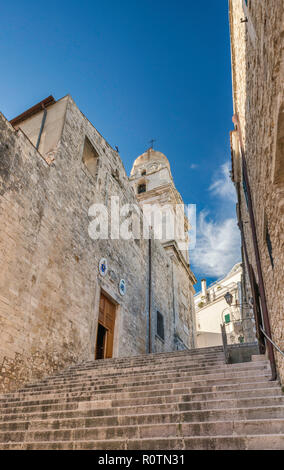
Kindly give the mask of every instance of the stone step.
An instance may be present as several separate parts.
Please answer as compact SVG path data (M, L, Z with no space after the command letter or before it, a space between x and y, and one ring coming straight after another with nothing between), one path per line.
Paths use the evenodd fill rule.
M130 371L126 373L116 373L115 371L111 371L111 373L103 373L98 375L90 373L77 376L77 375L51 380L44 380L40 382L27 385L22 390L28 390L39 387L48 386L58 386L68 384L79 384L88 380L112 381L115 380L132 380L134 376L136 378L143 377L167 375L174 375L182 372L190 374L195 372L200 373L204 372L207 373L211 371L229 370L236 370L228 367L220 368L220 364L213 364L209 366L203 366L197 365L193 367L184 366L178 368L174 367L152 370L150 369L138 371ZM255 370L266 370L267 368L265 364L250 366L240 368L240 369Z
M180 361L177 363L176 361L170 362L164 362L163 364L153 365L147 363L143 365L138 366L132 365L125 367L92 368L92 367L77 369L67 370L54 376L48 377L44 380L59 380L63 378L69 379L71 377L76 377L80 378L91 373L93 376L98 376L104 373L108 375L115 374L119 374L123 375L131 372L134 373L141 371L166 370L169 368L174 369L181 367L193 367L201 364L208 367L214 364L220 367L225 366L224 360L213 359L208 361Z
M120 398L115 395L111 395L95 401L95 400L85 402L83 401L78 402L78 409L115 408L128 406L173 403L182 403L203 401L222 400L249 399L259 398L280 397L284 398L284 395L279 386L267 388L213 392L188 394L186 389L173 394L171 390L166 390L161 393L159 390L151 392L134 396L122 393ZM43 414L40 409L38 413L36 412L37 406L33 407L25 407L23 412L20 406L18 414L12 414L13 408L4 408L5 414L0 415L0 421L11 421L14 419L23 419L25 416L29 419L33 419L40 418ZM64 404L62 404L62 411L54 411L48 412L52 418L54 414L58 419L61 413L65 411Z
M47 395L27 397L23 400L20 398L8 399L0 404L0 410L10 407L16 406L20 404L39 404L46 405L52 403L79 401L90 401L93 397L100 398L104 394L113 394L121 392L136 392L140 391L143 392L152 390L175 389L189 389L217 385L227 385L236 383L240 384L249 382L248 381L248 377L234 377L232 378L221 378L218 380L205 380L192 382L191 380L173 383L154 383L141 386L131 386L118 388L118 387L113 388L109 387L104 389L92 390L84 392L80 391L73 396L72 393L68 394L48 394ZM249 381L252 382L264 381L268 378L264 375L258 375L256 376L250 376Z
M121 376L134 374L139 373L149 373L153 371L178 370L181 368L192 369L197 369L219 367L226 368L227 365L224 364L219 361L215 361L201 362L195 361L197 362L182 362L179 364L174 363L170 363L166 366L161 366L153 368L149 365L146 367L136 367L138 368L131 367L123 369L117 368L112 368L97 370L90 369L87 371L79 373L59 374L56 376L47 377L38 382L39 384L52 382L54 383L68 380L77 379L81 379L90 376L94 377L109 376ZM245 363L253 368L259 364L257 363ZM266 364L262 364L263 366Z
M55 380L42 380L41 382L27 385L22 389L18 391L22 392L45 387L71 385L81 384L84 380L84 382L92 380L101 381L127 380L131 381L134 377L138 379L149 376L153 376L153 371L157 377L165 376L174 377L180 374L193 373L200 373L204 372L204 374L218 372L221 370L225 372L230 371L234 372L238 371L264 370L271 371L266 363L255 364L251 363L229 365L225 365L221 369L219 364L215 363L209 366L208 365L191 367L183 366L185 367L175 368L159 369L155 371L151 370L135 372L130 371L126 374L116 373L95 375L90 373L83 376L75 377L62 378Z
M94 396L79 396L76 398L62 401L56 400L46 400L43 402L21 402L15 405L3 407L1 411L2 416L9 414L22 413L28 414L37 412L46 414L54 411L54 413L67 411L68 413L72 410L103 407L111 406L112 400L125 399L123 400L131 399L133 400L141 398L153 397L162 397L183 395L194 398L200 394L209 393L232 392L237 393L240 391L255 391L265 388L282 395L279 385L275 382L252 382L254 383L233 384L207 387L177 388L171 388L160 390L154 389L149 391L127 392L123 391L115 394L96 395L97 401Z
M157 392L151 396L146 397L144 396L134 398L116 399L103 400L87 402L80 402L79 409L72 411L66 411L64 407L62 411L55 411L42 413L42 412L27 411L27 409L23 412L19 411L18 414L7 413L0 416L0 421L11 421L39 419L51 419L70 418L80 416L80 411L85 408L86 409L116 408L139 405L161 404L172 403L183 403L203 401L207 400L210 401L214 400L245 399L268 397L284 397L284 396L280 388L274 388L267 388L256 390L249 389L249 390L229 392L217 392L193 394L188 395L185 390L183 394L178 394L174 395L170 394L165 394L161 395Z
M192 366L200 364L210 364L214 363L222 368L225 364L223 360L213 359L209 361L202 361L198 362L192 361L185 362L181 361L178 363L172 362L156 365L145 364L140 366L119 367L114 367L95 369L91 367L75 370L71 370L60 373L56 376L51 376L50 379L54 379L56 380L61 378L78 377L83 376L89 373L93 375L98 376L103 372L108 371L105 373L115 373L124 374L129 372L133 372L157 370L164 370L171 366L172 369L177 368L184 366Z
M38 386L32 386L1 396L0 401L7 398L10 398L40 393L56 393L73 391L78 389L82 390L88 387L114 385L133 384L135 378L135 384L152 382L149 378L154 379L160 383L177 381L183 378L186 378L190 376L189 372L193 372L191 376L195 376L199 375L206 376L213 374L220 374L220 369L199 369L194 371L176 371L158 374L150 374L138 376L136 375L128 377L99 378L95 381L93 377L89 377L84 380L68 382L68 381L62 384L50 384ZM244 367L231 369L233 368L223 369L223 373L249 372L249 375L254 375L255 372L268 372L266 367L262 365L255 368L251 368Z
M224 354L223 347L216 349L200 349L185 351L177 351L166 353L157 353L147 354L136 356L131 356L115 358L95 360L91 360L83 361L80 363L70 365L69 367L72 368L80 367L82 364L85 365L100 366L104 362L108 366L112 364L123 364L133 362L149 361L152 362L173 359L177 358L196 357L209 357L213 355L219 355Z
M219 353L209 354L181 355L181 353L174 356L172 354L168 357L159 358L155 358L151 359L148 357L144 359L140 357L138 358L132 358L128 360L122 360L108 359L85 362L75 365L70 366L64 370L64 373L85 369L90 369L94 370L104 368L119 368L121 369L134 366L141 366L149 364L152 364L153 366L172 362L189 361L203 361L218 360L224 363L224 352L217 352Z
M216 354L206 355L179 356L160 359L148 360L148 358L143 360L140 359L136 360L132 360L121 362L116 362L111 359L99 360L87 363L82 363L68 367L62 372L67 373L87 369L97 370L114 368L115 369L122 369L132 367L141 367L146 366L150 364L153 366L157 366L169 363L190 362L197 362L195 361L205 362L214 360L219 361L224 363L224 352Z
M62 422L63 427L58 429L58 422L51 423L51 428L38 428L38 422L34 422L26 423L27 428L22 431L0 431L0 443L28 441L32 442L45 441L51 441L102 440L120 438L128 438L130 435L132 439L171 437L181 437L190 436L194 429L193 423L197 423L195 436L201 434L202 430L206 429L208 421L212 423L218 420L219 424L216 427L224 436L225 432L220 428L223 421L228 422L227 428L227 432L230 433L230 426L233 426L233 432L237 434L237 430L234 426L235 421L243 421L243 426L247 425L247 434L250 429L252 434L256 434L257 430L260 434L264 433L269 435L270 431L269 425L261 428L255 421L262 420L274 421L274 425L273 430L277 429L277 432L283 432L284 416L284 408L283 414L277 417L272 415L278 412L276 409L266 407L265 410L265 416L259 417L260 410L256 408L252 409L229 410L226 412L230 415L229 420L224 410L215 410L210 415L208 420L203 417L201 412L186 412L131 416L90 418L78 421L76 425L72 427L64 428L67 423ZM249 426L249 420L254 420L253 425ZM241 425L239 426L240 433L242 431Z
M251 357L251 361L254 362L269 362L268 358L264 355L252 355Z
M134 356L127 358L116 358L96 360L85 361L69 366L69 369L75 369L84 366L98 367L103 366L111 367L113 365L117 365L122 366L125 364L136 364L149 362L154 364L159 362L175 360L191 358L205 358L207 359L211 357L224 357L224 353L223 350L203 352L199 350L194 353L187 352L163 353L160 356L159 354L149 355Z
M137 356L113 358L100 360L83 361L82 363L70 366L70 368L76 368L82 364L93 365L95 366L100 365L103 363L107 366L113 363L120 364L131 362L148 361L152 362L161 360L165 359L166 360L173 358L201 356L216 355L223 353L223 346L216 346L218 347L206 348L201 348L189 350L169 352L155 353L141 355Z
M142 372L140 374L132 373L123 375L117 374L101 376L98 376L90 374L80 377L68 378L59 382L43 381L41 383L31 384L15 392L12 392L0 395L1 398L17 393L33 391L34 389L41 388L46 388L59 387L71 385L78 385L93 381L97 383L132 382L135 378L135 381L143 380L149 378L158 377L173 378L173 380L180 375L181 376L187 376L192 377L205 375L220 374L229 375L227 374L244 373L250 374L256 372L263 372L267 375L271 375L270 368L261 363L261 364L253 366L247 366L244 364L239 367L235 367L229 366L225 367L193 368L195 369L188 368L172 369Z
M222 347L191 351L145 355L133 358L123 358L98 361L89 361L70 367L66 370L25 387L19 391L0 396L0 449L97 449L106 450L131 449L162 450L228 448L282 448L284 432L284 397L278 383L268 381L271 375L269 363L266 358L254 358L250 363L225 365Z
M284 450L284 436L279 434L263 435L235 436L223 436L205 437L169 438L147 439L134 439L98 441L74 441L70 442L66 441L56 442L31 442L0 444L0 450L109 450L183 450Z
M91 403L78 411L97 411L97 415L92 413L93 420L90 415L84 418L81 416L70 417L66 418L63 411L59 419L31 419L31 418L13 421L6 414L6 421L2 421L1 427L1 431L35 429L53 429L96 426L97 418L112 417L116 425L121 424L121 417L125 415L144 416L148 415L151 422L159 422L159 416L163 416L163 423L167 412L168 420L172 420L171 416L176 412L207 411L208 412L225 409L230 410L234 409L241 410L248 408L270 408L282 406L283 410L279 412L281 416L284 411L284 397L273 397L249 399L233 399L201 401L201 402L190 400L161 403L130 404L123 406L98 408L96 403Z
M99 385L95 385L91 387L80 387L77 391L58 392L42 393L44 394L36 393L24 394L20 393L15 396L10 396L0 399L0 409L9 403L11 404L15 404L22 401L31 401L35 399L35 397L42 400L50 399L52 400L56 397L62 399L72 398L72 392L77 396L82 396L84 391L86 394L97 395L103 393L113 393L124 390L127 391L150 390L154 388L159 389L174 387L172 388L191 386L194 384L205 385L237 382L243 382L248 380L253 381L263 380L268 378L268 375L255 372L248 374L245 373L231 374L222 373L202 376L188 376L184 378L177 379L173 382L166 380L155 380L155 379L144 382L121 384Z
M206 423L202 422L186 423L174 423L147 425L140 425L109 427L92 428L84 427L76 429L60 431L43 431L39 432L32 430L25 433L26 437L34 441L52 438L56 441L57 437L69 441L75 441L88 440L92 442L110 439L126 439L129 435L133 439L162 438L207 437L216 435L231 436L241 436L271 434L276 435L284 435L283 430L284 420L282 419L258 420L244 421L238 420L232 422L226 421L210 422ZM7 438L15 439L24 433L7 433Z
M49 377L45 378L40 381L31 383L26 385L20 390L28 390L31 388L42 387L40 386L60 385L68 383L80 383L83 381L91 379L95 380L103 378L118 378L147 375L153 375L153 370L149 368L146 370L141 369L137 371L128 370L123 372L113 369L106 372L94 373L91 370L83 374L76 374L67 376L61 375L63 376ZM155 374L169 373L178 372L183 369L186 371L216 369L224 368L217 362L213 362L208 364L200 364L196 363L194 366L190 366L186 365L183 367L169 367L161 369L156 369ZM260 365L265 368L265 364Z

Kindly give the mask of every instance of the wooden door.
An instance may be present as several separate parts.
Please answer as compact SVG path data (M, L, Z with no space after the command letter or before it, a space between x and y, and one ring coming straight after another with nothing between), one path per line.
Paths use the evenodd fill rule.
M103 326L106 330L105 348L104 359L112 358L113 352L114 329L115 325L115 306L105 295L101 294L99 312L99 324Z

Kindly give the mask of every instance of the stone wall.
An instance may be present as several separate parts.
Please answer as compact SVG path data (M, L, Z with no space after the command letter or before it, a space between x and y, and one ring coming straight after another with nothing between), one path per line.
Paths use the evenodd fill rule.
M230 0L230 9L233 82L234 112L238 113L243 140L257 231L257 235L273 340L284 351L284 289L283 285L284 273L284 180L276 177L275 172L284 166L283 143L277 166L275 163L277 144L281 138L279 134L279 118L284 101L284 6L282 0L273 0L269 2L248 0L248 8L243 0ZM245 197L240 177L240 192L239 205L250 262L257 277L257 272L250 225ZM276 352L278 370L282 383L284 383L284 361L282 356ZM269 254L267 239L268 232L271 242L273 262ZM240 18L247 18L247 22L241 24ZM236 158L232 167L237 166ZM233 168L233 173L237 174L237 169Z
M117 196L121 204L137 204L136 196L129 182L119 155L113 150L75 105L70 96L64 98L66 106L61 132L54 141L52 150L45 137L40 154L29 138L30 123L25 129L27 137L20 128L17 132L1 114L0 119L0 250L1 261L0 282L0 390L9 390L80 361L94 359L100 296L102 291L116 304L116 318L114 339L114 356L127 356L145 354L148 350L148 299L149 263L148 240L92 240L87 232L90 222L88 210L95 203L106 204L110 213L112 196ZM174 346L172 315L173 294L172 289L171 261L159 242L153 243L152 278L152 314L154 319L156 309L160 309L165 319L165 343L153 339L153 348L159 351L171 351ZM98 152L97 174L92 175L81 160L86 136ZM106 277L101 277L97 268L102 257L107 259L109 268ZM126 279L126 294L122 298L118 288L120 279ZM51 122L49 128L55 138ZM152 328L154 334L155 325L152 318Z

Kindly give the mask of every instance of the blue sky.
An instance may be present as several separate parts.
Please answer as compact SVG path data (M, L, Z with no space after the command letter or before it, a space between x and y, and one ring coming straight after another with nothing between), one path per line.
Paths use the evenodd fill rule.
M240 259L238 230L236 226L234 192L228 176L230 155L229 132L232 128L232 96L228 15L228 0L195 2L190 0L128 0L34 1L17 1L1 4L0 25L0 109L7 118L11 119L29 107L51 94L58 99L70 92L79 107L112 146L118 145L128 174L134 159L146 150L150 139L156 138L155 148L166 154L170 161L175 183L186 203L197 204L198 217L197 248L191 253L192 267L199 280L205 276L211 281L224 274Z

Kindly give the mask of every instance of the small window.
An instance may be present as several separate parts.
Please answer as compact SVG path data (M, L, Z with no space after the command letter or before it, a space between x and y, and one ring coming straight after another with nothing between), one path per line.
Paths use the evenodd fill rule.
M274 159L274 169L273 179L275 184L280 185L284 185L284 103L279 109L278 115L278 119L276 137L276 145Z
M244 175L244 171L243 174L242 180L243 188L243 189L245 197L247 207L248 209L248 190L245 177Z
M142 170L141 175L144 176L146 175L146 170Z
M157 312L157 334L164 342L164 319L163 315L159 312Z
M142 183L144 184L140 184L138 187L138 194L140 194L146 192L146 184Z
M86 136L85 140L82 159L89 172L93 175L91 176L96 176L97 172L97 170L98 160L99 156L97 152L90 142L88 138Z
M265 234L266 243L269 255L271 264L274 269L274 262L273 253L272 244L270 236L270 232L269 229L268 224L266 221Z

